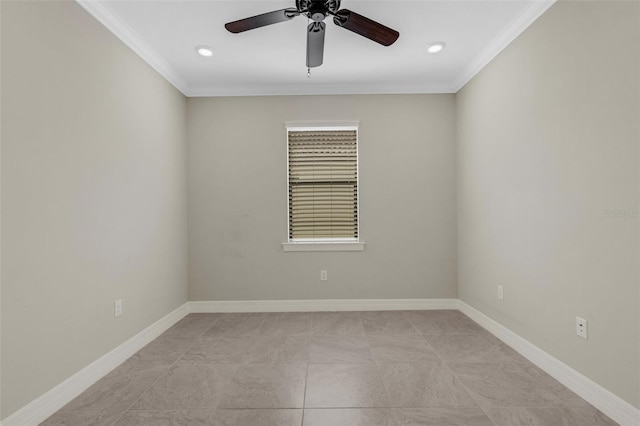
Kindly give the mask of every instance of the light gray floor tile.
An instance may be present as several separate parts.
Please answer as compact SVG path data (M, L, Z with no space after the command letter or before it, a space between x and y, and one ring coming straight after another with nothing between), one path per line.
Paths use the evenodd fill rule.
M220 315L221 314L198 315L190 314L181 320L163 334L164 338L169 336L174 337L197 338L203 335L215 322Z
M312 334L320 336L352 336L361 337L365 335L364 329L360 318L360 314L356 312L318 312L312 314Z
M379 335L372 335L367 337L374 359L378 362L436 362L440 360L436 353L428 346L425 340L422 336L412 335L389 336Z
M476 324L475 332L477 336L486 341L489 345L497 347L500 353L507 356L515 362L531 363L525 358L516 351L507 345L487 330ZM431 336L425 336L428 341Z
M308 369L305 403L305 407L312 408L335 407L346 408L355 407L389 407L389 401L375 364L309 364Z
M434 335L430 336L425 336L427 342L444 362L506 362L514 360L510 356L506 354L502 347L498 345L493 345L476 335Z
M319 336L313 336L310 341L310 363L350 363L373 362L374 360L370 350L368 340L364 337L341 337Z
M137 399L160 377L170 368L165 365L127 361L92 386L64 407L63 410L78 411L124 411Z
M45 421L43 425L109 426L145 425L284 426L316 425L337 426L419 425L514 426L611 426L615 423L458 310L420 311L190 314Z
M200 409L215 409L223 390L227 388L232 377L237 369L237 365L229 364L203 364L201 365L173 365L167 373L162 376L131 406L130 410L177 410Z
M491 344L499 344L504 342L487 330L483 328L481 328L476 334L482 338L486 340Z
M617 426L617 423L612 420L607 416L598 410L591 406L587 407L572 407L568 409L573 418L577 419L576 426L580 425L585 426Z
M540 413L532 412L527 408L513 407L515 408L497 408L485 408L485 410L496 426L539 426L540 424L537 418ZM560 408L544 408L547 415L551 412L554 416L557 426L561 426L562 424L559 418L561 410Z
M416 330L413 326L407 319L401 311L374 311L370 312L363 312L360 314L364 329L366 334L371 335L413 335L418 334Z
M196 339L188 337L175 337L162 335L147 345L131 357L130 361L149 363L153 363L169 365L174 363L184 353L193 345Z
M42 426L108 426L112 425L114 421L120 417L122 413L119 411L100 411L96 412L90 411L59 411L40 424Z
M219 336L214 338L200 339L193 344L188 351L184 353L178 361L179 365L190 364L231 363L240 363L251 344L251 339L246 337L236 336Z
M394 409L395 418L398 426L494 426L493 422L481 409L477 408L422 408Z
M303 408L304 395L306 371L306 365L300 364L252 364L239 367L231 382L227 385L217 408Z
M516 407L512 408L493 408L485 410L492 419L496 426L614 426L617 424L597 410L592 407L571 408L549 407L525 408Z
M488 407L544 407L563 406L562 402L549 391L536 384L532 377L514 363L452 363L448 365L456 376L471 395L483 408Z
M467 317L457 311L443 310L434 310L430 311L408 311L404 312L406 317L421 334L426 335L470 335L475 334L482 328Z
M395 426L396 424L391 410L382 408L363 408L361 409L305 409L303 426Z
M239 313L237 314L225 314L219 317L215 322L205 333L202 337L205 338L209 338L219 336L257 336L261 327L265 320L266 316L265 314L255 314Z
M591 405L571 391L555 379L533 364L529 362L525 363L518 363L517 365L531 376L535 380L537 384L553 393L558 399L568 406L579 407L587 407Z
M182 410L174 411L161 410L157 411L126 411L123 415L113 426L205 426L209 426L209 419L211 415L211 411L207 410Z
M213 412L210 421L210 426L300 426L302 423L302 418L303 414L301 409L220 409Z
M254 339L245 354L243 359L243 363L248 364L305 364L309 361L310 340L310 336L262 336Z
M268 316L278 316L282 314L282 312L231 312L227 313L220 313L214 314L220 317L217 319L235 319L240 320L248 318L257 317L264 318Z
M393 407L409 407L413 408L424 407L477 407L476 403L456 378L448 367L441 362L431 362L429 363L383 363L378 365L383 382Z
M259 335L264 336L282 336L305 335L311 335L311 316L307 313L284 313L276 316L270 316L266 318L259 332Z
M500 342L497 346L498 346L501 353L511 358L513 362L529 364L531 362L511 347L504 343Z

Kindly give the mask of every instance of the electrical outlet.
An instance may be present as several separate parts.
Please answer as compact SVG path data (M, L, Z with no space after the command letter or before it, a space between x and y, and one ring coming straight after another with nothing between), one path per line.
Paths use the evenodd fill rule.
M320 280L323 281L328 281L327 270L321 270L320 273Z
M587 320L584 319L579 317L576 317L576 334L581 337L585 339L588 339L588 324Z
M503 300L504 298L504 290L502 285L498 285L497 288L497 295L498 299Z
M116 318L122 314L122 299L119 299L114 302L114 314Z

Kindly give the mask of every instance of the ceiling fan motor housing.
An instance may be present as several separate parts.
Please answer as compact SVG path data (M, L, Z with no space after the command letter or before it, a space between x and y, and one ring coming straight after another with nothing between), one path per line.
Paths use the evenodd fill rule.
M296 0L296 7L299 13L304 14L310 19L316 22L320 22L324 20L328 14L334 15L340 9L340 0Z

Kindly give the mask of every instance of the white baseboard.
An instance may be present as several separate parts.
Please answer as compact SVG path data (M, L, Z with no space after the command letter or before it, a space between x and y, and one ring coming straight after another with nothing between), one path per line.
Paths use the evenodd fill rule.
M295 312L342 311L407 310L458 309L477 322L504 342L622 426L640 426L640 410L633 406L479 311L457 299L340 299L338 300L267 300L239 301L194 301L186 303L145 329L38 398L25 406L1 422L1 426L35 426L50 416L189 313L230 312Z
M47 392L14 413L1 422L1 426L36 426L53 414L119 365L139 350L164 332L189 313L189 307L186 303L181 306L132 337L111 351L104 355Z
M309 312L332 311L365 311L388 310L422 310L445 309L458 309L458 299L327 299L325 300L255 300L233 301L194 301L188 302L192 313L252 312Z
M462 301L459 301L459 310L481 325L497 337L554 378L622 426L640 426L640 410L630 404L606 389L518 335L494 320Z

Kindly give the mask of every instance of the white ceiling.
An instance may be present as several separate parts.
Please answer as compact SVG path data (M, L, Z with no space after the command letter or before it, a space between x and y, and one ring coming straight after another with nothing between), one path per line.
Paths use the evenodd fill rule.
M187 96L218 96L296 94L424 93L452 93L457 91L506 46L553 4L554 0L449 0L441 1L419 0L343 0L341 8L347 8L399 31L401 37L391 47L385 47L337 26L328 17L323 65L312 69L308 79L305 61L307 17L299 16L290 21L236 34L229 33L224 27L225 23L262 13L295 6L295 0L219 1L215 0L76 0L87 10ZM447 43L446 49L437 54L427 54L426 47L429 43L442 40ZM200 57L195 50L196 45L210 45L215 53L211 58Z

